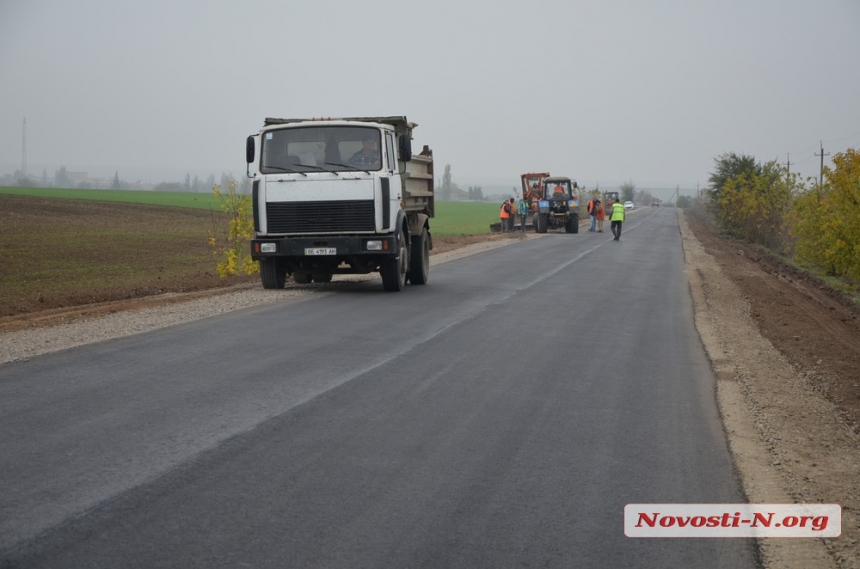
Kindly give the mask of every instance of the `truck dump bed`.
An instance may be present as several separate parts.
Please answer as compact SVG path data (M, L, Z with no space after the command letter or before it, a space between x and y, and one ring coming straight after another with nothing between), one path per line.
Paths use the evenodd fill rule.
M429 218L434 218L434 177L432 153L427 145L420 154L412 156L411 161L406 163L406 175L404 185L404 208L406 212L425 213Z

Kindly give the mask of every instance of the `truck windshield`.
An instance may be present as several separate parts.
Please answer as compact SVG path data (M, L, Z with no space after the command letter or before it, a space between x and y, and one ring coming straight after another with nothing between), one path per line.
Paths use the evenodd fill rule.
M263 134L262 141L260 172L266 174L289 172L301 173L327 171L372 171L382 169L382 156L380 150L380 132L377 128L354 126L327 126L321 125L309 127L290 127L267 131Z

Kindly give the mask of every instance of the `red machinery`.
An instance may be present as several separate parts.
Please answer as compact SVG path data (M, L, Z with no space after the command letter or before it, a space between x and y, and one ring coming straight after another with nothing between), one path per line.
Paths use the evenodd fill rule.
M541 195L544 178L550 177L550 173L527 173L521 175L522 192L522 196L529 205L529 210L531 213L538 211L538 200L542 199Z

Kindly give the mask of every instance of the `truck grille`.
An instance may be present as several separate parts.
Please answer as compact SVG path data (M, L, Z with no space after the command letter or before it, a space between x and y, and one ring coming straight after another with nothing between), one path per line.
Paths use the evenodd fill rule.
M268 227L268 233L326 233L371 232L375 230L375 209L373 200L356 201L294 202L271 202L266 204Z

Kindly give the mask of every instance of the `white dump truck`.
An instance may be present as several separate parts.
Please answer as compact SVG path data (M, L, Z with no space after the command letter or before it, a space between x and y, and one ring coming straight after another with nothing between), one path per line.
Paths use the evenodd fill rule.
M252 197L255 237L251 241L251 256L260 263L263 288L283 288L289 274L297 283L330 282L334 274L354 274L381 273L384 290L401 291L407 282L417 285L427 284L429 276L429 253L432 247L429 219L434 217L434 185L432 152L427 145L419 155L412 155L412 131L417 125L400 116L311 119L287 119L267 118L258 134L247 137L246 145L247 174L252 180Z

